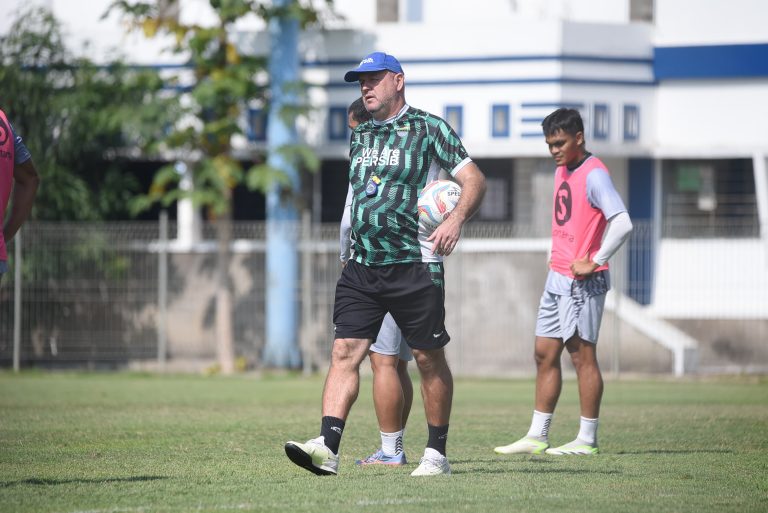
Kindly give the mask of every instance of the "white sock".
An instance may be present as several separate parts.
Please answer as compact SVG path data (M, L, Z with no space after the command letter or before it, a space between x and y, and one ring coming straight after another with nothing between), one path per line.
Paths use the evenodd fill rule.
M548 433L553 413L545 413L534 410L530 428L526 436L536 438L544 441L548 441Z
M381 445L383 453L388 456L394 456L403 451L403 437L404 429L393 433L380 432L381 438Z
M580 417L580 429L577 438L591 445L596 445L597 443L598 418L592 419Z

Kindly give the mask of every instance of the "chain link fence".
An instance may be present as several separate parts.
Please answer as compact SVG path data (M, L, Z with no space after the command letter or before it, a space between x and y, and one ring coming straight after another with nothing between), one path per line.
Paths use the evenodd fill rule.
M21 266L17 266L15 244L10 244L11 270L0 285L0 366L11 367L16 356L21 367L56 368L151 368L160 360L171 369L197 369L212 365L216 358L215 321L216 252L215 225L205 225L202 242L186 249L174 245L177 226L169 222L167 242L162 240L158 223L36 223L24 225L20 246ZM457 375L531 375L534 370L532 355L536 310L547 270L548 242L523 225L468 223L456 252L446 260L446 325L453 338L446 351ZM659 296L659 252L652 224L636 223L632 238L612 260L613 285L601 333L601 365L608 371L666 373L700 371L750 372L768 370L768 315L759 312L743 318L684 315L668 320L653 307L665 299ZM304 355L306 369L326 368L333 338L332 315L335 284L341 270L338 258L338 225L303 225L298 250L304 255L295 291L301 322L297 343ZM262 368L260 358L265 345L265 263L266 231L264 222L236 222L230 271L236 353L249 368ZM694 362L680 362L692 344L697 350ZM729 241L713 246L727 259ZM755 298L768 306L768 292L763 288ZM731 292L723 285L722 298L728 303Z

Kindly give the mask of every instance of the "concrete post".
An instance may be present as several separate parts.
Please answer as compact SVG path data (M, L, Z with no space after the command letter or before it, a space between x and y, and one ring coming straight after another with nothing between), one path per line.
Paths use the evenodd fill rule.
M295 94L291 92L300 79L299 71L298 44L299 26L297 20L281 17L270 21L270 54L269 65L271 100L268 117L267 138L269 165L287 173L291 182L291 188L274 187L267 195L266 208L267 225L266 274L266 342L263 361L266 366L289 368L298 368L302 362L298 343L298 320L297 309L299 217L297 206L294 201L295 194L299 189L298 170L277 151L283 146L296 143L298 139L294 122L282 118L281 113L282 108L295 102ZM293 0L274 0L275 7L288 6Z

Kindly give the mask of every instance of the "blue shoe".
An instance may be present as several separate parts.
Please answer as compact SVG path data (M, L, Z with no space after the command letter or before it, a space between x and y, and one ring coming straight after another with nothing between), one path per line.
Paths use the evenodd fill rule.
M407 462L405 453L402 451L393 456L386 456L380 448L374 454L362 460L357 460L356 465L384 465L401 466L406 464Z

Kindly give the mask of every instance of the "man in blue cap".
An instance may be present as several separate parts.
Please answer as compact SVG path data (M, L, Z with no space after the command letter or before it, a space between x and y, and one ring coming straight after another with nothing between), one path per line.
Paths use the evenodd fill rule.
M356 127L352 134L350 149L350 184L353 190L351 217L354 256L345 267L337 284L334 311L335 338L330 366L323 394L321 436L303 443L289 441L285 446L286 455L296 464L318 475L334 475L338 473L339 447L346 420L359 391L359 368L387 313L392 315L412 350L421 376L421 388L428 427L427 448L412 476L450 475L446 446L453 391L452 375L445 358L444 347L450 339L445 328L443 257L452 253L460 237L462 226L477 211L485 191L485 177L469 157L459 138L443 119L410 106L405 102L405 76L396 57L380 52L374 52L365 57L356 68L345 73L345 82L358 82L365 107L373 118ZM430 234L419 230L417 203L419 194L435 168L445 169L462 187L461 198L450 216Z

